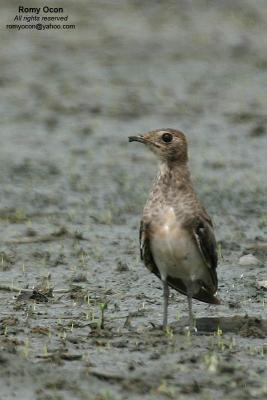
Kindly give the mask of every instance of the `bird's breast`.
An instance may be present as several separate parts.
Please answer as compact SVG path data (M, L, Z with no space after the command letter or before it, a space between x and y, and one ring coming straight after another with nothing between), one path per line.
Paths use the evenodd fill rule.
M160 255L160 258L164 257L168 263L172 261L175 262L186 260L189 256L191 249L191 240L188 233L181 225L176 219L174 212L172 208L167 211L163 211L161 215L151 223L151 227L150 236L153 249L152 251L158 255Z
M196 245L189 231L182 226L182 225L177 219L173 208L169 207L168 209L163 209L161 213L151 222L150 229L150 237L151 249L154 260L160 272L162 279L166 278L168 276L179 278L185 281L192 281L202 279L204 274L206 273L206 268Z

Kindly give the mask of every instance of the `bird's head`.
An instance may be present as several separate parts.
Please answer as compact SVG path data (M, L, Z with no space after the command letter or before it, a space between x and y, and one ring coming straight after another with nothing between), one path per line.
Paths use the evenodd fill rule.
M159 129L145 133L144 135L132 136L129 137L129 142L136 141L144 144L148 146L153 153L154 153L163 161L169 162L186 163L188 159L187 148L187 143L185 135L181 132L177 130L168 128L166 129Z

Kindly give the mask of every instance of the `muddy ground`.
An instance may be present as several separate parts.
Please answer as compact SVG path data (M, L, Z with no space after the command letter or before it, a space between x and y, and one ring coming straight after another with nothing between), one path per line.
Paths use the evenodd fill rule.
M259 282L267 279L266 264L267 221L266 198L267 181L266 80L267 54L265 0L167 1L83 0L58 2L77 29L70 31L9 31L4 28L15 17L18 1L3 0L1 4L0 57L1 74L0 219L1 233L0 256L0 399L45 400L78 399L89 400L134 399L267 399L266 291ZM185 131L189 140L191 169L195 187L214 220L220 253L219 278L219 294L224 304L211 306L194 301L194 310L198 318L198 334L190 337L183 332L187 314L187 299L172 290L169 310L171 323L167 334L158 329L162 319L162 293L160 281L146 271L139 260L138 233L140 215L156 169L156 159L140 145L127 143L128 135L160 127L174 127ZM238 266L239 257L251 253L258 258L258 265Z

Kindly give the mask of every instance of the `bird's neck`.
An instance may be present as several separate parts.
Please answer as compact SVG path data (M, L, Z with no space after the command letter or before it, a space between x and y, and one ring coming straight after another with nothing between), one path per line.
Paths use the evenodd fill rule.
M188 166L186 162L182 163L166 162L165 161L160 163L158 176L157 179L157 183L162 186L165 190L170 187L174 190L182 190L186 187L191 186L191 179L189 170Z
M158 174L155 180L151 191L144 210L144 219L146 215L150 216L151 212L150 210L155 206L155 200L163 208L167 205L175 205L175 208L178 214L179 210L185 212L184 203L189 201L187 200L195 197L191 181L188 167L186 163L174 164L163 162L160 165Z

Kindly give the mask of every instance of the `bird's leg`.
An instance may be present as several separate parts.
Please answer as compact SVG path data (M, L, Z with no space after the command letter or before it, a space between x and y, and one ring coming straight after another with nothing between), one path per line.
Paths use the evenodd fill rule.
M189 316L189 326L188 328L190 332L196 332L197 330L195 324L194 315L192 309L192 296L193 298L192 288L190 285L187 289L187 298L188 302Z
M189 291L187 297L188 302L189 318L189 325L190 331L193 327L194 321L193 317L192 304L192 297L191 292L189 295Z
M168 310L168 306L169 292L169 288L166 280L163 280L163 297L164 301L163 318L163 329L165 330L167 326Z

